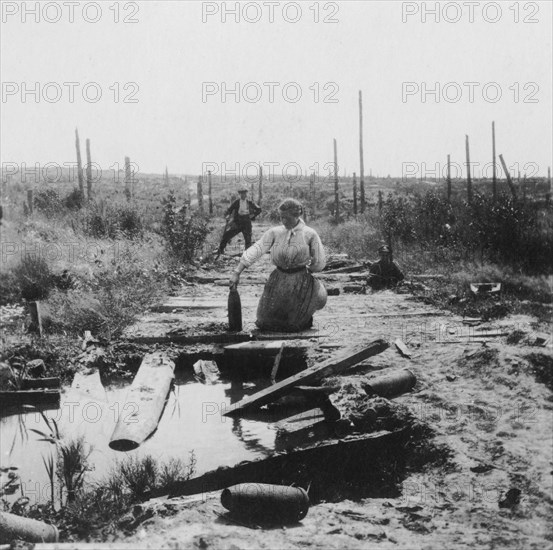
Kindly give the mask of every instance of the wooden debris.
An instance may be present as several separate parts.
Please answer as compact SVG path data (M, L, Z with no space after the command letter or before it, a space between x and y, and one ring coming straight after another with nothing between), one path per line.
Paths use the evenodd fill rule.
M49 377L47 378L26 378L22 380L21 385L21 389L24 390L46 388L61 388L61 381L59 377Z
M121 415L110 440L109 446L114 450L125 451L134 449L141 445L156 430L166 402L174 375L175 364L168 359L166 355L160 352L156 352L145 356L129 390L125 401L126 405L133 406L135 410L127 414Z
M400 354L404 356L404 357L411 358L412 354L408 347L407 346L402 340L398 338L394 342L395 345Z
M294 376L285 379L276 384L243 399L232 406L224 415L229 416L239 414L242 410L253 407L259 407L268 403L289 392L291 388L300 385L305 385L330 375L338 374L364 360L385 351L390 345L384 339L379 339L374 341L366 347L355 350L352 348L345 350L343 354L337 358L332 358L325 361L321 364L311 367Z
M317 441L336 437L340 438L351 433L352 427L349 421L344 419L328 420L326 412L319 408L315 408L282 420L276 424L277 430L277 434L275 440L275 450L278 452L308 446Z
M29 326L29 331L38 333L39 337L43 337L43 326L42 321L41 306L39 301L34 302L29 302L29 309L31 317L31 323Z
M268 356L272 356L279 353L284 345L287 350L298 350L302 351L308 349L310 346L304 342L294 342L280 339L282 340L262 341L252 341L224 346L225 353L231 355L252 355L252 354Z
M357 264L359 265L348 266L336 269L324 271L318 274L319 275L345 274L350 273L363 271L368 270L366 266L361 264Z
M15 391L0 391L0 406L7 405L34 404L58 402L60 398L60 389L47 388L49 389L34 389Z
M281 344L280 348L275 358L270 377L271 384L275 384L279 366L281 361L285 345L285 344L284 340Z
M501 291L501 283L470 283L470 288L472 292L476 295L480 295L487 294L497 293Z
M385 453L388 446L398 444L402 437L402 430L394 432L383 431L359 436L350 436L345 439L331 441L309 448L275 455L268 458L242 463L230 468L220 468L189 480L175 483L171 486L153 490L149 497L192 495L223 489L231 485L246 482L273 483L289 485L294 483L300 485L303 481L301 476L307 474L313 483L310 493L317 490L317 485L324 484L326 479L317 479L318 471L322 471L324 475L333 468L337 468L337 475L344 476L358 477L361 467L360 460L366 465L377 459L380 453ZM328 464L328 468L324 469L319 468L322 463Z

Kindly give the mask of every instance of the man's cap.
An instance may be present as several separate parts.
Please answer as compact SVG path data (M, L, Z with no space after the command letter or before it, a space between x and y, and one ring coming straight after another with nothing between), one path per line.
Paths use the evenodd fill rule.
M238 188L238 192L240 193L241 192L248 192L248 188L244 185L240 185Z
M383 245L379 247L378 250L379 253L390 253L392 252L391 248L387 245Z

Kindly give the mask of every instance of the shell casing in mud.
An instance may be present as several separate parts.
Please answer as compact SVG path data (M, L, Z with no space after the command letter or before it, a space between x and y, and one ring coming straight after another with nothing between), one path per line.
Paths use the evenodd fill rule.
M228 309L229 331L238 332L242 330L242 320L241 301L239 293L236 289L231 289L229 293L228 300Z
M363 387L368 395L375 395L381 397L392 397L400 395L409 391L416 385L416 377L410 370L406 369L394 372L383 375L373 379Z
M59 542L59 532L56 526L40 521L5 512L0 512L0 544L9 544L17 540L22 540L26 542Z
M309 508L309 498L307 492L302 488L259 483L245 483L225 488L221 495L221 504L233 514L252 520L281 524L298 522L305 517Z

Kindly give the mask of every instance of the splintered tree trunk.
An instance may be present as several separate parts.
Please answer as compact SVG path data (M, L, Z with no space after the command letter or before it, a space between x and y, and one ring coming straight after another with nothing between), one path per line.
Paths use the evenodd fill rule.
M260 208L262 204L263 192L263 173L262 166L260 166L259 169L259 173L258 194L258 206L260 206Z
M200 175L198 179L197 186L198 207L200 212L203 213L204 211L203 195L203 191L202 176Z
M496 154L495 131L495 123L493 120L492 125L492 165L493 169L492 184L493 199L496 200L497 196L497 187L496 164Z
M338 224L340 215L339 208L339 188L338 171L337 148L337 144L336 139L333 140L334 152L334 183L335 205L335 220Z
M467 199L469 204L473 203L472 202L472 183L471 178L470 161L469 142L469 138L466 134L466 155L467 175Z
M447 185L447 198L448 202L451 202L451 169L450 156L448 153L447 158L447 181L446 179Z
M208 186L209 206L209 214L211 215L213 214L213 210L212 189L212 175L211 171L208 171Z
M359 140L360 162L360 183L359 181L360 189L360 205L361 213L364 213L365 209L365 198L364 175L364 167L363 144L363 125L362 102L362 93L363 92L359 91Z
M508 185L514 198L517 196L516 189L513 183L507 166L505 162L502 154L500 154L499 157L502 166L505 173Z
M82 161L80 147L80 143L78 131L76 127L75 134L76 138L75 145L76 143L77 165L79 190L80 190L82 196L84 196L84 183Z
M357 215L357 185L356 174L354 171L353 176L353 211L354 215Z
M90 147L90 139L86 138L86 146L87 164L86 169L87 191L87 196L88 200L92 200L92 165Z
M131 170L130 159L127 155L125 158L125 193L128 201L130 201L132 197L132 175Z

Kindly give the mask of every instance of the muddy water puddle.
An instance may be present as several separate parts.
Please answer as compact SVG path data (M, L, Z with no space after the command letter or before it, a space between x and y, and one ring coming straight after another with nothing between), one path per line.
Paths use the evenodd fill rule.
M193 450L196 461L195 476L221 466L231 466L243 461L271 455L274 449L276 431L274 425L266 422L220 416L222 411L255 389L254 384L222 379L219 383L209 385L197 382L191 377L190 372L179 369L176 374L175 382L156 432L136 450L125 452L112 450L108 444L118 419L129 419L136 407L135 403L127 402L126 397L130 381L114 382L87 395L74 387L63 390L58 408L42 411L47 418L55 420L64 441L84 436L86 444L92 447L90 462L94 469L87 474L87 482L100 481L106 477L115 461L131 456L150 455L163 462L175 457L187 462ZM0 468L17 467L22 486L12 498L27 495L32 503L47 502L50 494L50 483L44 462L51 455L55 458L56 445L46 441L36 432L51 433L47 424L38 409L28 408L23 411L3 411L0 420Z

